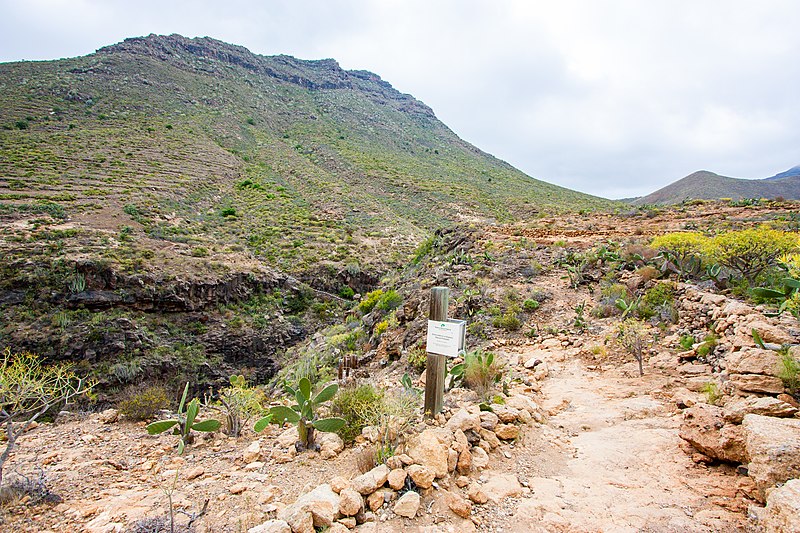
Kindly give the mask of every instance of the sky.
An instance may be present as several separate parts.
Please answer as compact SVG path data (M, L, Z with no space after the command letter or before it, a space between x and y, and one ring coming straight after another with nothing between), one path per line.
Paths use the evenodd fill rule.
M611 199L645 195L700 169L732 177L764 178L800 164L800 2L793 0L307 0L218 1L0 0L0 62L75 57L134 36L177 33L188 37L207 36L243 46L262 55L287 54L304 59L335 58L343 68L373 71L398 89L424 102L460 137L538 179Z

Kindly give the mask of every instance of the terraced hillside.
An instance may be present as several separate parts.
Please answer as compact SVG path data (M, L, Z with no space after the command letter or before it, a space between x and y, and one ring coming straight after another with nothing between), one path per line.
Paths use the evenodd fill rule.
M212 256L246 251L267 264L296 273L316 271L321 263L375 265L404 259L423 234L450 222L476 219L506 221L552 211L609 206L608 202L535 180L459 139L422 103L397 91L372 72L342 70L334 60L304 61L286 56L265 57L215 40L151 35L106 47L89 56L55 61L0 64L0 196L4 219L20 222L43 212L62 218L81 235L80 250L97 252L114 260L114 246L122 235L138 250L174 249L188 255Z

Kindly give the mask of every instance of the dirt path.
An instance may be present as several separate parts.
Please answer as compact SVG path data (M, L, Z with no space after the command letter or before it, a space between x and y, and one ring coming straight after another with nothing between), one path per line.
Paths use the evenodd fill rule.
M641 378L625 377L622 371L597 372L588 370L585 363L575 358L565 358L563 352L554 350L546 360L551 375L544 381L538 401L550 416L544 427L530 427L511 458L491 466L500 472L515 472L532 492L516 501L506 500L513 506L504 513L496 513L483 529L494 531L632 532L637 531L674 532L744 531L743 500L736 497L735 477L728 472L696 465L682 449L678 432L681 416L665 390L671 378L654 373ZM525 361L531 349L523 349L519 361Z

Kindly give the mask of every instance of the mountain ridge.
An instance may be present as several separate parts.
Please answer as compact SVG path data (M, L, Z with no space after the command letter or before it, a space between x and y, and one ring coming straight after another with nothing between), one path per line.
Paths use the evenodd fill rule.
M0 84L7 88L1 96L0 198L19 221L21 204L54 201L81 230L109 232L131 226L134 245L160 249L159 241L208 249L210 257L233 245L274 267L291 272L311 271L328 262L341 269L348 262L385 268L385 263L403 261L425 234L445 225L463 221L502 222L531 217L540 212L612 207L615 203L536 180L456 136L424 103L395 89L378 75L362 70L343 70L334 59L303 60L283 55L265 57L215 39L152 35L127 39L82 57L50 61L0 64Z
M715 200L724 199L740 200L750 198L782 198L794 200L800 199L800 167L793 168L769 178L759 179L748 179L727 177L705 170L696 171L650 194L633 200L633 205L660 204L675 204L694 199Z

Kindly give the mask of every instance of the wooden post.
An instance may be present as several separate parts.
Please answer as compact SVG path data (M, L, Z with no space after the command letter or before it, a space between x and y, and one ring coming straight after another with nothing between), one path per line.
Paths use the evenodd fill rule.
M427 357L424 409L425 416L433 417L442 410L444 386L445 382L446 360L445 356L428 352ZM429 321L447 321L449 298L449 289L445 287L433 287L431 290L429 310Z

